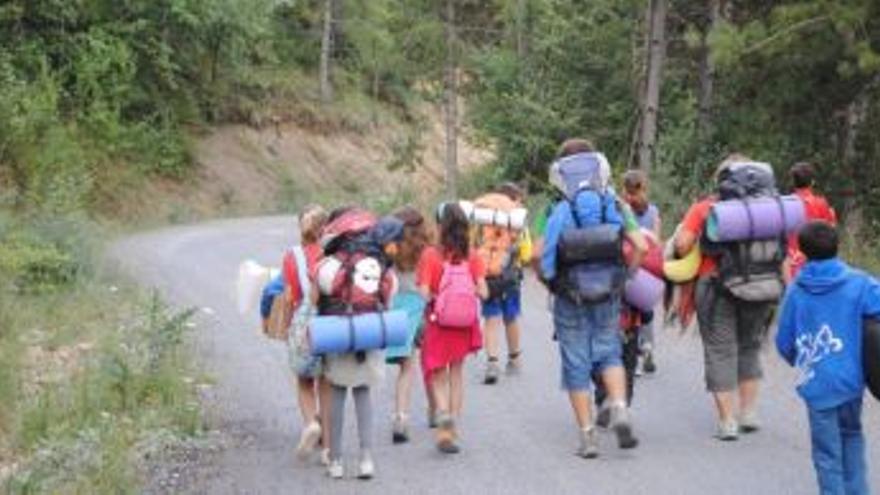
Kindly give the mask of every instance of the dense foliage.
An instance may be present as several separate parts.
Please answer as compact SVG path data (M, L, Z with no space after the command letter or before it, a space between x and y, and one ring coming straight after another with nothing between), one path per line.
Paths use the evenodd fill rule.
M646 61L646 3L632 0L441 0L90 0L4 0L0 2L0 179L13 186L7 201L54 210L89 206L107 168L126 166L144 173L185 177L189 161L186 135L193 124L250 120L260 105L277 104L279 94L318 102L316 85L290 85L291 80L317 79L326 9L331 9L333 86L391 104L407 119L415 100L440 100L444 64L450 54L444 30L447 3L454 3L456 36L452 49L468 110L467 123L499 152L495 175L538 181L561 138L576 135L592 136L620 168L632 165ZM880 146L877 134L880 106L880 6L875 0L832 1L828 0L668 0L666 57L654 175L667 189L699 191L707 171L728 151L739 150L783 168L797 160L813 160L821 164L822 184L839 206L862 209L871 220L880 218L880 202L873 193L880 183Z

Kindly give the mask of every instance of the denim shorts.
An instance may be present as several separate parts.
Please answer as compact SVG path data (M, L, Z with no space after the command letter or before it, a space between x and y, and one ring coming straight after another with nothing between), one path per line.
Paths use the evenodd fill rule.
M482 316L487 319L502 317L505 323L509 323L515 321L521 315L521 289L517 286L516 288L508 290L503 297L488 300L483 302L482 307Z
M578 305L564 297L558 297L554 299L553 316L556 337L559 344L562 368L561 373L561 384L563 389L570 391L589 391L591 387L591 375L593 371L601 372L608 368L622 366L622 345L618 328L619 324L620 304L619 299L613 299L607 302L587 305Z

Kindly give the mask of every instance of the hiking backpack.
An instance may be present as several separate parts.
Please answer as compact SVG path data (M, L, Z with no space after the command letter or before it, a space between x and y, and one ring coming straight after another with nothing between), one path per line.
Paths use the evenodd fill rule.
M489 290L489 299L497 299L503 297L508 291L518 286L522 277L522 273L517 263L519 231L513 228L510 222L485 221L487 219L474 218L475 240L477 252L482 259L486 268L486 279ZM518 206L514 201L504 195L496 193L490 193L477 198L473 203L474 214L491 212L494 216L507 218Z
M479 302L476 293L476 284L470 270L470 265L466 260L455 264L449 261L444 262L441 278L437 295L434 301L433 312L434 321L441 327L456 329L468 329L478 322Z
M702 241L704 252L719 257L718 271L721 284L737 299L752 302L777 302L785 289L782 277L782 263L785 257L787 240L785 233L775 238L714 243L708 240L704 234ZM740 162L733 164L722 170L718 177L717 189L719 197L722 201L737 200L746 201L757 198L778 197L773 169L769 164L757 162Z
M322 245L324 249L324 256L316 270L316 278L320 295L318 307L322 315L345 314L351 315L385 310L389 305L389 295L393 292L394 278L389 272L391 262L385 254L380 243L375 238L372 231L378 226L378 220L370 213L362 210L354 209L345 213L326 227L322 235Z
M574 226L565 229L560 236L557 254L559 273L553 284L555 294L564 296L578 304L590 304L603 302L620 295L623 289L625 278L622 256L622 225L608 223L607 210L614 199L613 194L608 193L606 184L607 162L600 153L580 153L557 161L551 168L551 183L561 190L570 208ZM577 208L577 198L583 194L595 194L599 199L600 219L598 224L584 225Z

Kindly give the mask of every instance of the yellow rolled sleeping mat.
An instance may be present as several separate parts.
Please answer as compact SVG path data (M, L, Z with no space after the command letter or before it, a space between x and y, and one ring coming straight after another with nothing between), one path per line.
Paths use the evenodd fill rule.
M701 262L702 258L699 245L695 244L693 248L683 257L679 259L668 259L664 262L663 267L664 277L669 281L675 283L684 283L696 278Z

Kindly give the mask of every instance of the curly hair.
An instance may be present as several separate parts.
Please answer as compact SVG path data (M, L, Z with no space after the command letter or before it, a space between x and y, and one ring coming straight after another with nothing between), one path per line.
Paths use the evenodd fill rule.
M466 215L458 203L446 203L442 209L442 217L440 223L440 244L446 257L453 263L458 263L468 258L469 250L469 224Z
M411 272L415 270L419 259L423 250L431 241L431 237L423 215L418 210L411 206L404 206L393 213L392 215L404 223L404 231L399 253L395 260L395 267L401 272Z

